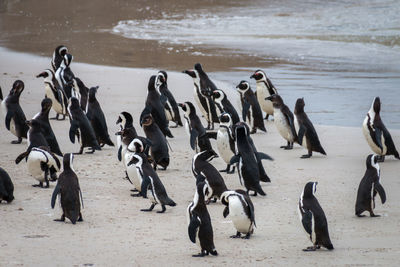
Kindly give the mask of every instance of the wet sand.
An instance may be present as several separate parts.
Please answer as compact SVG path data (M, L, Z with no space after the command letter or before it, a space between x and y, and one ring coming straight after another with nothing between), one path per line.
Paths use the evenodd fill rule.
M390 157L381 165L381 182L387 193L387 202L383 205L376 199L376 214L382 214L380 218L355 218L354 207L358 185L365 172L365 158L371 152L362 134L361 128L326 126L315 126L328 156L316 155L307 160L298 158L307 151L297 145L291 152L279 149L285 142L278 134L273 124L269 121L266 126L269 133L258 133L252 137L260 151L267 153L274 158L273 162L265 161L264 165L273 183L262 185L267 197L253 197L257 227L250 240L229 239L236 232L229 220L222 217L223 206L219 202L208 206L214 229L214 240L219 257L192 258L200 249L190 242L187 234L186 207L193 198L195 181L190 168L193 153L189 145L189 139L183 128L172 129L175 138L171 139L171 163L167 171L158 172L171 198L177 203L177 207L167 207L165 214L145 213L138 210L151 206L148 200L130 197L131 185L123 179L124 173L116 157L116 148L107 147L91 155L80 155L75 157L74 167L80 180L85 207L82 211L84 222L75 224L53 222L62 215L59 205L53 211L50 207L50 200L55 184L51 184L49 190L31 187L36 181L28 174L25 162L15 165L14 160L22 152L26 150L26 141L19 145L9 144L14 138L4 127L0 127L0 162L2 167L8 171L15 185L15 200L10 204L0 203L0 263L5 266L125 266L130 265L145 266L149 265L168 266L224 266L233 264L259 266L301 266L322 264L328 266L397 266L400 249L399 233L400 203L399 161ZM111 136L117 130L115 124L119 112L126 110L133 114L135 128L143 135L138 123L138 117L144 105L148 78L158 70L110 67L73 63L72 67L75 74L89 86L99 85L98 97L106 116ZM44 92L43 80L34 77L44 69L50 67L50 57L40 57L12 52L1 49L0 82L4 95L8 92L15 79L22 79L25 83L25 90L21 97L21 103L28 119L39 111ZM298 220L297 209L298 198L307 181L318 181L316 195L327 216L330 234L335 250L306 253L301 250L311 244ZM169 72L169 86L179 102L192 100L193 84L191 78L181 73ZM78 152L78 144L71 144L68 138L69 121L50 121L63 152ZM228 187L232 189L241 188L237 173L230 175L222 174ZM400 141L400 131L391 130L394 141L399 147ZM226 167L220 158L211 162L219 169ZM224 89L224 83L217 83Z

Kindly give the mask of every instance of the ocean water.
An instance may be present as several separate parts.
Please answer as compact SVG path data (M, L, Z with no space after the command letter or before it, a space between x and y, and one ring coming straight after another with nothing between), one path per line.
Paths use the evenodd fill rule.
M169 9L154 18L150 16L138 19L132 18L120 20L107 30L111 34L130 39L155 41L177 54L182 53L176 47L184 47L184 51L195 56L208 57L217 57L244 58L257 58L260 65L278 89L286 104L293 109L297 98L304 97L306 104L305 108L314 123L331 125L360 126L375 96L380 96L382 103L381 116L388 128L400 128L400 1L371 1L294 1L244 1L231 7L226 5L213 7L191 8L185 11ZM247 63L241 60L229 68L209 73L210 77L225 82L225 90L233 90L240 80L247 80L255 69L252 61ZM254 89L256 83L251 81ZM142 7L150 9L155 7Z

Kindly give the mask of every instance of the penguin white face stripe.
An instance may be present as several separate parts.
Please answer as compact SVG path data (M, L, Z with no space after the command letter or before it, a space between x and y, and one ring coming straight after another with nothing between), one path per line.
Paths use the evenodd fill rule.
M73 160L74 156L72 152L70 155L70 168L75 172L74 168L73 167Z
M313 184L313 188L312 193L314 195L316 191L316 187L317 183L314 182Z
M378 163L375 163L375 159L376 155L373 155L371 158L371 166L375 168L377 171L378 176L380 179L380 167Z

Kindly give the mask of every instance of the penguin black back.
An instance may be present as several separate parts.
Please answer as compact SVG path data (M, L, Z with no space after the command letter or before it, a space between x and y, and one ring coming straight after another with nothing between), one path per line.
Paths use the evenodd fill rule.
M0 204L2 200L7 201L8 204L14 200L14 196L13 194L14 190L14 186L10 177L6 171L2 168L0 166Z

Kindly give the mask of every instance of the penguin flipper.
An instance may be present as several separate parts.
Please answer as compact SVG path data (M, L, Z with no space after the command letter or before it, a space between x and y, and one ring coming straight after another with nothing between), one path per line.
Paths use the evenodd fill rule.
M147 198L147 190L151 182L150 178L147 176L143 175L142 179L141 190L140 194L144 197L142 198Z
M388 130L384 126L383 132L384 140L385 138L385 143L387 147L387 154L392 155L393 155L397 158L399 158L398 153L396 150L393 140Z
M374 184L374 191L378 193L381 199L382 204L384 204L386 201L386 194L384 189L380 183L378 182Z
M201 174L197 174L199 175L196 175L196 185L200 183L205 181L206 179L207 178L203 175Z
M217 138L217 132L206 132L206 136L207 138L211 138L216 140Z
M57 196L61 191L60 185L58 182L53 192L51 200L51 205L52 209L54 209L57 197Z
M250 106L250 103L245 100L243 102L242 114L242 118L244 122L246 122L247 114L249 110Z
M168 100L167 96L166 96L163 94L161 94L160 99L160 101L163 107L164 107Z
M190 240L194 243L196 243L196 234L200 225L201 225L201 221L199 217L197 215L193 215L190 221L188 228L188 233Z
M262 152L258 152L256 153L260 160L265 159L265 160L269 160L273 161L273 158L269 156L269 155Z
M7 130L11 131L10 130L10 126L11 120L14 115L14 112L9 110L8 109L5 119L5 123Z
M223 212L223 217L226 218L229 214L229 206L226 206Z
M122 161L122 145L121 145L118 150L118 154L117 154L119 162L120 161Z
M376 142L379 148L382 150L383 146L382 145L381 139L382 135L382 133L381 129L377 128L375 128L375 134Z
M70 140L74 145L75 141L75 136L79 127L79 122L77 120L73 120L72 119L70 128L69 132L69 136Z
M230 163L228 164L232 164L231 165L239 162L240 158L240 155L238 154L236 155L235 155L230 159Z
M305 135L307 130L305 126L303 125L301 125L299 130L298 133L298 142L301 146L302 144L304 135Z
M28 151L22 153L16 158L15 163L18 164L19 164L20 161L25 158L29 155L29 150L26 150Z
M191 130L190 139L190 145L193 150L195 150L195 147L196 143L195 145L196 140L199 135L199 132L195 129L194 128Z
M304 213L302 215L302 223L305 230L311 237L312 234L312 217L313 215L311 211L309 210L304 210Z

